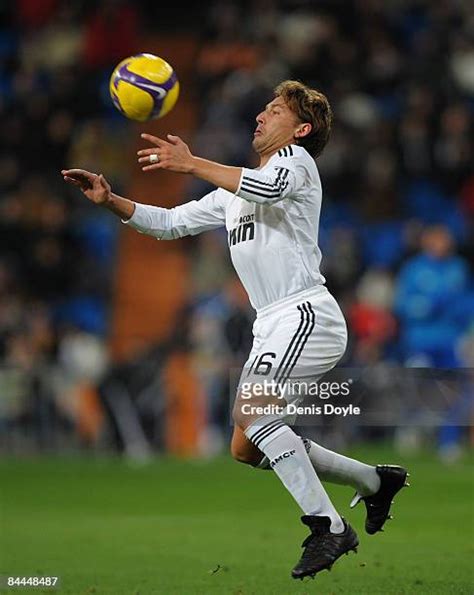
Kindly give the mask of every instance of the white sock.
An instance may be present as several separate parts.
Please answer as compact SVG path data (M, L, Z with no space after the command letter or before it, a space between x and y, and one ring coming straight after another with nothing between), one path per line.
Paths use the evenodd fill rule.
M344 526L341 518L332 504L313 467L301 438L294 433L292 429L277 418L270 416L265 416L250 425L245 431L247 438L269 458L271 466L282 482L297 502L306 515L328 516L331 520L331 532L340 533L344 531Z
M329 450L306 438L303 440L311 462L316 471L321 479L328 482L349 485L355 488L360 495L365 496L376 493L380 487L380 478L376 471L375 467L344 456Z

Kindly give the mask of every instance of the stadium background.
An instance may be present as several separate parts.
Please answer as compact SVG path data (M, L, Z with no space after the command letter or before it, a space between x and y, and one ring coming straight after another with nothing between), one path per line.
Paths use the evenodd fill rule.
M474 86L474 15L468 1L297 1L209 2L185 7L148 1L19 0L0 4L0 444L2 474L11 473L20 488L37 467L27 467L30 455L43 455L45 485L54 485L51 457L69 455L84 461L119 457L129 462L155 465L165 454L184 459L213 461L224 470L230 434L228 369L240 366L249 351L253 313L230 265L224 230L174 242L160 242L133 232L65 186L59 172L64 167L80 167L105 174L116 192L143 202L169 207L203 195L209 188L205 183L169 173L143 174L135 163L140 131L180 134L198 155L229 164L252 166L256 161L249 145L255 117L278 81L294 77L324 90L336 112L332 139L318 163L324 187L320 242L323 253L322 270L349 323L350 343L342 364L350 367L472 369L474 354L473 220L474 216L473 132ZM453 473L466 478L472 440L472 384L448 403L441 417L413 410L410 392L404 396L406 425L374 428L347 424L340 433L320 428L326 446L401 457L422 457L420 475ZM177 108L161 121L140 125L125 120L112 106L107 89L111 70L124 57L143 50L160 55L174 66L182 86ZM164 473L174 478L184 462L178 462ZM468 490L460 501L472 516ZM113 467L118 484L123 470ZM14 503L14 487L6 499Z

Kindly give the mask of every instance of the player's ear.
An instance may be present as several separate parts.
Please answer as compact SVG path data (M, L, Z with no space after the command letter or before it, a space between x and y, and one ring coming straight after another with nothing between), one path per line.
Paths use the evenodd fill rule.
M298 126L294 134L295 138L299 138L307 136L312 130L312 125L309 123L303 123Z

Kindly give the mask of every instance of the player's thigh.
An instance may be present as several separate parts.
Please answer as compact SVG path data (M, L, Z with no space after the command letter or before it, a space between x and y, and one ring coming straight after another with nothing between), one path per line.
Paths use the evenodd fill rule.
M261 417L269 415L279 415L278 409L286 406L285 396L280 391L281 387L277 382L286 360L297 353L292 351L300 346L297 340L302 329L301 320L298 309L286 309L276 314L257 321L254 326L255 339L251 353L242 371L233 410L233 419L236 425L244 429Z

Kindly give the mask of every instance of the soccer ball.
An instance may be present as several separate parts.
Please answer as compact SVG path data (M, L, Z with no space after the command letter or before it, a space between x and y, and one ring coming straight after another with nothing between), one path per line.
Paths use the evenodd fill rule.
M147 53L142 53L127 58L120 62L115 68L111 76L109 84L110 95L115 106L123 115L130 119L142 122L163 117L174 107L178 98L180 86L176 74L170 64L163 59L155 55Z

